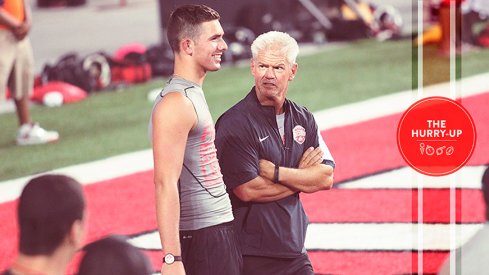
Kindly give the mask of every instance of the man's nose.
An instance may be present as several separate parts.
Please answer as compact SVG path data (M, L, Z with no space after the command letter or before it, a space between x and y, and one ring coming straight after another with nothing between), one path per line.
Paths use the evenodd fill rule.
M268 78L275 78L275 74L274 70L272 66L271 66L267 68L265 73L265 77Z
M228 49L228 46L224 39L222 39L218 46L218 49L222 51L224 51Z

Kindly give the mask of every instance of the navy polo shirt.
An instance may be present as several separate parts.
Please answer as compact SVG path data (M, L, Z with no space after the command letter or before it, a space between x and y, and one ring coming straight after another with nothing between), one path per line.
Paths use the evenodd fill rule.
M297 193L277 201L266 203L244 202L235 196L232 189L259 176L259 159L265 159L284 167L297 168L301 157L308 147L319 147L318 128L313 116L307 109L287 99L284 104L285 116L284 126L285 144L283 143L278 129L274 107L260 105L254 87L247 96L223 114L216 123L216 141L217 153L222 173L231 198L235 220L235 224L241 243L244 255L249 255L288 258L295 257L306 252L304 245L308 222L308 218ZM322 162L334 166L333 160L326 160Z

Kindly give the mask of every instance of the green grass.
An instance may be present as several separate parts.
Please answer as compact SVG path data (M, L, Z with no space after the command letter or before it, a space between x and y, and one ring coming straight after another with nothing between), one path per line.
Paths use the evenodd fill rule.
M298 59L299 67L297 77L290 83L288 97L314 111L366 99L371 97L399 91L411 88L411 46L406 41L381 43L373 41L360 41L338 49L324 50L316 54L302 57ZM221 114L245 95L250 89L253 83L253 79L250 73L249 65L244 67L225 70L208 75L204 87L207 98L215 119Z
M147 123L150 112L151 105L146 99L146 93L150 87L158 86L156 82L151 84L136 86L128 90L117 93L102 93L91 96L85 101L75 104L71 104L58 108L50 108L36 107L32 109L32 115L36 120L41 122L44 128L59 130L61 137L60 141L54 144L23 147L15 146L13 137L17 126L14 114L8 114L0 116L0 122L3 133L0 138L1 179L10 178L48 170L55 168L102 158L122 153L148 148L149 144L146 137Z
M107 92L94 94L82 102L54 108L36 106L32 107L32 117L45 128L59 130L62 140L54 144L24 147L15 146L14 138L17 127L17 120L14 113L0 114L0 180L5 180L75 164L91 161L125 153L150 148L147 135L147 127L152 105L147 99L147 92L164 85L164 79L158 79L147 83L133 86L119 92ZM289 98L315 111L390 93L411 89L413 81L413 70L410 41L400 41L380 42L366 40L349 44L344 47L323 50L313 55L298 58L299 68L298 74L289 89ZM243 97L249 91L253 82L248 66L224 68L220 72L208 74L204 87L206 97L214 119ZM472 53L464 58L462 63L464 76L488 71L489 50ZM434 55L434 60L439 62L444 69L446 60ZM427 85L445 80L437 78L428 80Z
M438 55L437 45L428 45L423 48L423 85L425 86L437 83L446 82L450 81L450 58ZM458 79L480 73L489 71L489 50L479 49L475 49L473 50L462 54L462 56L457 56L455 60L455 78ZM416 87L417 83L417 56L413 56L413 87Z

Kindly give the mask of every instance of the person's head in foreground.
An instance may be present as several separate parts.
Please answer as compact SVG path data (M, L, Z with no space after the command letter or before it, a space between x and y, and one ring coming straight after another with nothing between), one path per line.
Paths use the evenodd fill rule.
M485 203L486 207L486 220L489 221L489 166L488 166L485 171L482 178L482 190Z
M85 200L82 187L79 182L69 176L48 174L31 179L24 188L19 199L18 209L19 239L19 254L14 264L10 270L14 273L59 274L64 274L66 267L78 249L82 246L85 230Z
M142 251L126 242L125 238L121 236L109 236L94 242L88 245L84 248L85 253L80 264L78 275L114 274L121 275L147 275L153 273L152 268L148 259Z

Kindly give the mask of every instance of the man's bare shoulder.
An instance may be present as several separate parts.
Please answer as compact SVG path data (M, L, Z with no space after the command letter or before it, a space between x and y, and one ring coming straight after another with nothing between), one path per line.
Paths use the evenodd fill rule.
M193 109L193 105L191 101L184 95L180 92L176 91L173 91L166 93L161 99L155 107L155 112L158 112L160 110L170 110L174 111L178 113L187 111L186 110L186 108L190 108L189 107Z
M154 108L152 118L153 116L153 122L157 121L160 123L183 126L186 125L193 127L196 122L197 118L192 102L184 95L180 92L174 91L176 92L170 92L165 94L162 99L158 102Z

